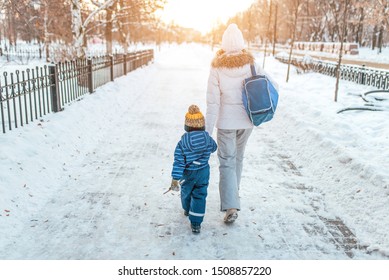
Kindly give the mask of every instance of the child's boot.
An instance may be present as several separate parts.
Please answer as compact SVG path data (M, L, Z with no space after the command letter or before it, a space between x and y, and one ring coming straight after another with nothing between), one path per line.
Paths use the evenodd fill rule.
M199 223L191 223L191 225L192 233L196 234L200 233L201 228L201 224Z

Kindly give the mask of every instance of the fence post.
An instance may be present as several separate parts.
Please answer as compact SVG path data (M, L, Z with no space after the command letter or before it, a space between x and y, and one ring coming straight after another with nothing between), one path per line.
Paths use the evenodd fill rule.
M128 74L127 73L127 55L125 52L123 55L123 67L124 75Z
M133 71L134 69L134 57L133 53L130 53L130 58L129 56L130 64L130 71Z
M135 62L136 56L134 52L132 52L131 55L131 71L135 70Z
M110 71L111 81L114 81L114 59L113 55L110 55Z
M89 92L90 94L94 92L93 83L93 72L92 63L92 59L88 59L87 61L88 80L88 86Z
M142 68L146 63L146 58L147 60L146 53L144 50L141 54L141 62Z
M49 65L48 68L49 68L50 86L50 90L52 105L52 110L53 112L57 112L61 111L60 98L58 87L58 80L57 73L58 75L57 69L55 65Z
M361 82L362 85L365 85L366 75L365 70L365 66L363 63L362 67Z
M387 90L389 90L389 73L387 73L386 76L385 81L386 81L384 85L384 88L382 89Z
M138 52L135 52L134 55L134 70L138 68L139 63L138 58L139 55Z

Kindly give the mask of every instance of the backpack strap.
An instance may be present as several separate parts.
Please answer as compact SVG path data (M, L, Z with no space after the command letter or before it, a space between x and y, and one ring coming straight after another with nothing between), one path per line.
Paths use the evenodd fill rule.
M256 73L254 64L250 64L250 65L252 76L256 76Z

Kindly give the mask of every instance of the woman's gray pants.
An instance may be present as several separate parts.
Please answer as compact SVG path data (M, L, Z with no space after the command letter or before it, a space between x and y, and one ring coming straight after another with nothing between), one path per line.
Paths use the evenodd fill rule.
M231 130L227 129L218 129L217 136L219 167L219 189L221 204L221 210L224 211L231 208L241 209L240 208L239 187L240 183L243 164L244 151L249 137L252 132L252 128L248 129Z

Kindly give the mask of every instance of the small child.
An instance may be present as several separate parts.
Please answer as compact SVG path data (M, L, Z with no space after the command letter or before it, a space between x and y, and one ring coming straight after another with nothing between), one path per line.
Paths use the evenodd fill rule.
M205 214L207 190L209 181L210 169L208 162L211 154L216 151L217 145L210 135L205 130L205 120L197 105L191 105L185 117L185 132L175 148L172 175L172 181L170 189L177 191L181 185L181 202L184 210L184 214L189 217L191 224L192 233L200 233L201 225Z

